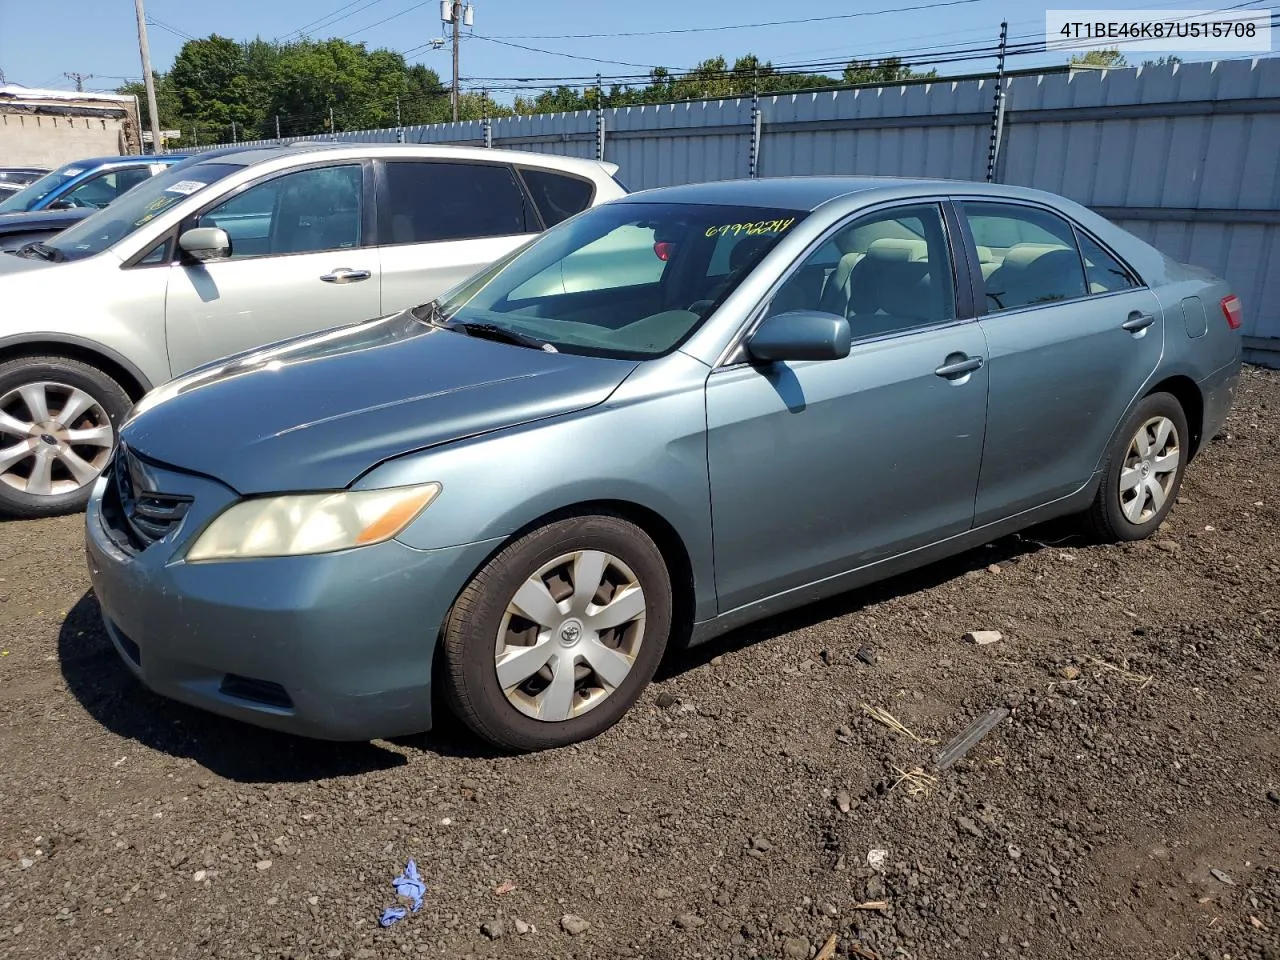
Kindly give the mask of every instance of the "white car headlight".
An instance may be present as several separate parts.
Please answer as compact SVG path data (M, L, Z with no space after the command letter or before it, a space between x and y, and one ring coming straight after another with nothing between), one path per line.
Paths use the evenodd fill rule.
M187 562L232 559L287 556L323 553L383 542L397 535L437 498L442 488L438 482L421 485L384 489L276 496L250 499L236 503L214 519L186 554Z

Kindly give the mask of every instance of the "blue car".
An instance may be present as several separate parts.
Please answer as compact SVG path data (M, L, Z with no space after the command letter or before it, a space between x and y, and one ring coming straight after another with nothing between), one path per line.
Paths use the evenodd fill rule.
M109 204L132 187L186 159L186 154L102 157L72 162L42 176L6 197L0 204L0 250L13 250L28 243L48 238Z
M0 203L0 214L83 208L91 210L105 207L124 192L170 166L186 158L185 154L101 157L75 161L64 165L35 181Z

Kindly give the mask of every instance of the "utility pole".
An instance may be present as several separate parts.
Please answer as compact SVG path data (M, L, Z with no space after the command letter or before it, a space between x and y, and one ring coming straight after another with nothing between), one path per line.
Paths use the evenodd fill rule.
M452 118L455 123L459 120L460 94L459 89L460 36L461 25L472 26L474 14L472 5L461 0L441 0L441 18L444 23L452 24L452 84L451 88Z
M232 140L233 144L238 144L237 127L236 123L234 120L231 122Z
M335 133L334 109L332 104L329 109L329 131L331 135Z
M275 116L276 138L278 143L281 139L281 131L279 114L277 113Z
M163 153L164 149L160 131L160 125L154 80L150 57L143 0L135 0L135 5L142 70L147 96L152 137L152 153L157 154Z
M92 79L95 75L88 75L76 72L66 72L63 75L75 83L75 88L77 92L82 92L84 88L83 85L85 80Z

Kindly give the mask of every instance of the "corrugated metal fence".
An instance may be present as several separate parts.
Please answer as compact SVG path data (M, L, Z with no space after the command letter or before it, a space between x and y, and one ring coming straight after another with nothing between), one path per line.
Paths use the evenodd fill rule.
M996 180L1058 192L1097 210L1176 258L1210 267L1233 282L1245 303L1247 346L1280 360L1280 57L1131 69L1022 74L1006 78L1006 107ZM993 77L760 97L603 110L605 158L620 165L619 176L631 189L748 176L755 146L756 175L856 174L922 176L980 180L986 177L993 104ZM350 133L301 139L486 145L584 157L597 155L597 116L589 111Z

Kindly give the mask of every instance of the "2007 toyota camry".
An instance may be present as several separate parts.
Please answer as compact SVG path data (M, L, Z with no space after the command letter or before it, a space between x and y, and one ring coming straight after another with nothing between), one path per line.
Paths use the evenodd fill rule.
M1167 257L1079 205L1033 190L968 183L848 178L795 178L683 186L640 193L574 216L438 300L403 313L275 345L202 368L148 394L130 416L112 465L97 485L85 519L93 583L111 639L132 670L156 692L253 723L323 738L362 739L427 730L442 697L479 735L506 749L532 751L601 733L635 702L667 649L957 552L1050 517L1074 514L1099 538L1128 541L1151 535L1172 506L1186 465L1224 423L1239 371L1241 306L1224 281Z

